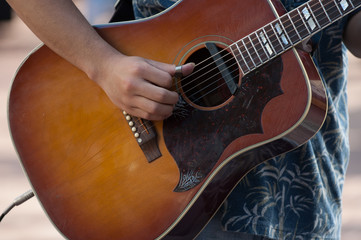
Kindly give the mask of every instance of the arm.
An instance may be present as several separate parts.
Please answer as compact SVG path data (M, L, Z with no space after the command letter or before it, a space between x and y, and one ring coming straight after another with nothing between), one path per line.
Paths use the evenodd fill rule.
M344 40L345 44L349 50L352 54L359 58L361 58L361 11L360 11L352 17L348 22L344 33Z
M58 54L85 72L89 77L101 86L115 105L132 115L152 120L161 120L171 115L174 105L178 100L178 94L167 89L171 87L172 81L172 77L175 72L175 66L137 57L129 57L122 54L112 47L102 39L90 25L71 0L43 1L45 0L27 0L26 3L22 0L8 0L8 2L17 13L33 32L49 47ZM189 64L182 68L185 74L190 73L193 67ZM114 62L122 63L120 64L110 64Z

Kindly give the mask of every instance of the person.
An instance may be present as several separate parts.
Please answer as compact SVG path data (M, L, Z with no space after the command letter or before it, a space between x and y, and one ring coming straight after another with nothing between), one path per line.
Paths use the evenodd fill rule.
M291 152L269 160L252 170L236 187L215 216L196 239L340 239L341 225L341 200L342 188L349 157L346 79L346 46L356 57L361 57L361 13L357 12L338 21L312 37L312 56L326 86L329 108L325 122L320 131L307 143ZM45 1L39 0L28 0L25 5L22 0L8 0L9 4L40 39L58 54L82 70L106 92L115 105L132 115L151 120L163 120L171 115L174 105L178 100L178 95L169 89L172 83L172 76L176 73L174 65L134 56L125 56L106 43L94 30L70 0ZM168 8L178 1L175 0L132 0L135 18L147 17ZM305 0L283 0L282 2L288 11L307 1ZM194 68L194 64L187 64L182 67L183 75L189 74Z

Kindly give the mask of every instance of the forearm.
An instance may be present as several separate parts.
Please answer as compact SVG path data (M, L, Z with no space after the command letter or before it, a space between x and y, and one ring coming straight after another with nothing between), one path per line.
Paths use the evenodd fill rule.
M357 57L361 58L361 11L360 11L350 19L346 27L344 35L344 41L347 47L351 53Z
M85 72L91 77L94 73L96 67L98 67L102 60L111 57L109 55L120 54L104 41L90 25L71 0L58 0L54 1L34 0L8 0L9 3L19 16L38 37L42 41L54 51L61 56Z
M56 0L52 1L46 0L7 0L12 7L33 32L51 49L59 55L83 71L104 90L114 104L131 115L152 120L161 120L171 115L174 107L178 100L178 94L172 90L172 77L175 72L175 65L168 64L137 57L126 56L115 49L102 39L84 17L71 0ZM189 74L193 70L194 64L187 64L182 67L183 75ZM119 64L112 64L115 62Z

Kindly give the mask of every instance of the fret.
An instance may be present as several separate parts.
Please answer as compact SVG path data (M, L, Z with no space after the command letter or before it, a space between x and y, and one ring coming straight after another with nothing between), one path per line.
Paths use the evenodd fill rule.
M261 31L256 32L257 35L260 40L262 47L266 50L265 52L267 55L269 59L273 54L273 51L270 46L268 42L268 41L264 35L263 30L259 30Z
M268 60L270 56L269 56L265 47L264 44L263 44L261 39L258 33L256 31L255 35L256 35L260 45L262 48L264 52L264 55Z
M308 8L308 9L310 12L313 18L314 22L316 22L317 25L320 30L321 28L321 27L318 21L318 20L315 15L313 10L311 8L309 4L309 2L306 3L308 4L306 4Z
M309 4L311 2L307 2L301 10L302 10L303 18L307 24L311 33L319 30L321 27L318 22Z
M339 10L334 1L324 0L320 0L324 7L328 15L332 22L336 20L341 16Z
M320 0L316 1L314 1L314 2L310 7L312 11L313 12L316 19L319 24L320 28L322 28L330 23L331 23L331 19L328 16L325 9L320 1Z
M284 51L283 47L277 37L277 36L272 27L273 26L269 24L264 27L265 32L267 32L267 34L266 36L268 37L269 41L275 52L277 54L278 54Z
M340 6L336 3L338 2L334 2L336 6L336 7L338 10L340 14L341 17L343 14L343 13L339 7Z
M274 54L276 54L276 51L271 41L270 40L270 39L266 30L265 29L264 27L262 30L262 33L265 39L267 39L267 43L266 47L268 47L268 49L272 49L272 51L270 51L271 55Z
M275 56L275 51L270 43L270 42L266 34L265 33L264 29L262 29L258 31L257 34L259 37L261 41L262 45L266 50L266 52L269 58L271 58L274 54Z
M277 41L282 48L282 50L286 50L285 49L279 37L277 32L274 27L272 23L271 25L270 25L273 32L274 32L274 36L276 37L278 41Z
M352 0L339 0L339 4L341 8L341 9L343 12L343 14L345 14L355 9L355 7Z
M247 54L246 56L250 58L248 59L250 59L252 64L248 66L250 66L252 68L256 66L256 64L252 55L249 49L249 47L250 43L247 47L247 44L243 41L245 40L241 39L242 42L245 50Z
M251 44L247 44L247 47L249 50L254 61L256 66L258 66L262 64L263 62L258 51L254 42L255 39L256 41L256 37L254 33L248 36L249 42ZM248 45L249 45L251 46L248 47Z
M254 68L255 68L255 63L253 61L252 57L249 52L245 44L243 39L241 39L242 44L241 45L237 44L246 62L246 63L250 69L250 70Z
M358 4L360 4L360 1L361 0L333 0L332 3L329 3L330 7L329 6L330 11L334 11L330 14L333 14L333 17L330 18L333 20L335 20L348 13L354 10L355 8L354 2L355 2L359 1ZM325 7L326 11L328 11L328 7ZM337 10L338 12L335 11ZM327 2L326 3L327 5Z
M291 46L290 39L287 32L284 27L283 23L279 20L277 20L272 23L272 25L273 29L276 34L277 37L284 50Z
M230 49L237 61L243 75L244 75L295 45L337 20L343 15L345 15L359 7L361 0L310 0L310 1L293 10L268 24L235 43L230 45Z
M299 35L293 22L288 13L280 18L280 20L285 29L285 31L287 34L292 45L296 44L297 43L301 40L301 36Z
M269 59L269 55L268 57L267 51L262 43L262 42L258 34L257 33L257 32L253 34L256 36L258 43L254 45L259 46L261 46L261 50L258 50L259 53L262 49L262 53L259 54L260 58L262 62L267 62Z
M246 73L250 71L254 68L254 65L244 45L243 44L243 40L240 40L234 44L236 49L236 53L237 52L239 53L235 55L240 63L240 64L242 67L243 72ZM234 51L234 48L233 49Z
M333 15L329 17L333 20L331 21L333 21L337 19L351 11L355 8L354 2L360 1L358 0L334 0L327 4L327 1L325 5L324 3L325 8L328 13L332 14ZM322 0L320 1L324 1L326 0ZM360 3L361 2L357 3L360 4ZM328 5L327 7L326 4Z
M250 71L250 70L244 59L242 54L240 52L237 43L235 43L231 45L230 44L230 48L237 61L239 65L243 75L244 75Z
M304 25L306 30L307 30L308 34L312 33L311 32L309 28L308 28L305 20L303 16L304 15L306 15L306 12L303 12L303 15L300 11L298 7L297 10L298 13L300 18Z
M236 43L236 44L239 54L241 57L249 72L250 70L251 72L251 67L248 62L248 60L247 60L245 55L243 53L244 46L243 48L240 47L238 43Z
M322 8L324 11L326 15L330 22L332 22L332 21L329 16L324 6L321 1L322 0L319 0L319 2L322 7Z
M297 30L297 29L294 23L289 14L287 15L290 20L290 22L291 22L293 27L295 30L295 31L297 34L300 40L302 39L302 38L298 31Z
M294 24L295 28L301 39L302 40L309 36L309 32L302 19L298 11L297 11L294 10L289 13L290 17L292 20Z

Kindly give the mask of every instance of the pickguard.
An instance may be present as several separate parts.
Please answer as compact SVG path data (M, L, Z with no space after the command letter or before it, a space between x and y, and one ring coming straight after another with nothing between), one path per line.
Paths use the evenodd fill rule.
M282 57L278 57L254 71L243 77L238 91L232 100L224 106L215 110L207 111L198 109L186 103L181 96L173 115L164 121L163 130L165 143L169 151L173 157L179 169L180 175L180 179L178 184L174 190L176 192L182 192L193 188L206 178L213 168L228 145L237 138L250 134L259 133L263 132L261 120L263 110L268 102L273 98L282 94L280 83L283 70Z

